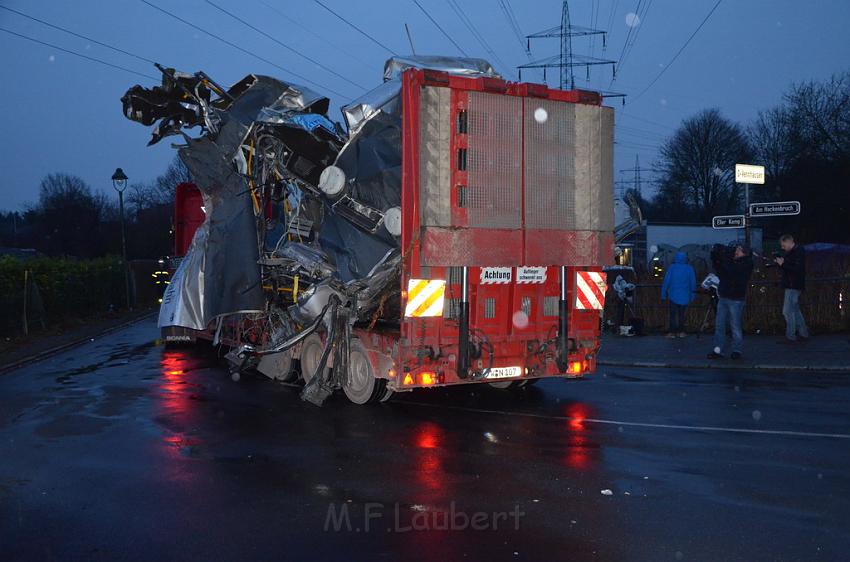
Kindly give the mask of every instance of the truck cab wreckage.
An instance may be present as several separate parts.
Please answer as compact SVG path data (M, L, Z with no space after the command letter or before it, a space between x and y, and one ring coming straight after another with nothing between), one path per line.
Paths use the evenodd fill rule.
M207 338L227 346L234 375L251 368L280 381L304 380L303 398L319 405L338 388L355 404L386 400L395 392L425 387L481 382L504 388L523 386L545 377L578 377L594 371L606 285L602 268L613 261L613 113L595 92L554 90L539 84L505 82L485 60L436 57L396 57L386 62L383 84L342 108L346 129L328 119L329 99L303 87L252 73L226 90L202 72L188 74L161 67L162 85L154 88L132 87L122 99L125 117L154 128L150 145L168 136L183 136L178 152L202 194L204 217L164 296L158 323L167 339ZM197 126L201 135L192 137L187 131Z

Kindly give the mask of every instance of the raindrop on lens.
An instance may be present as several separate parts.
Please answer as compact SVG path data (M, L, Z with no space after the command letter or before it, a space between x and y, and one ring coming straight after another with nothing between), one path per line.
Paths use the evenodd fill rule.
M639 25L641 21L639 17L636 13L631 12L625 16L625 22L628 27L635 27Z
M548 118L548 113L546 109L539 106L534 112L534 117L537 122L541 124L546 122Z
M758 421L761 419L762 415L760 411L759 410L755 410L752 412L752 416L754 420Z
M513 324L516 328L523 329L527 327L529 322L528 317L526 313L520 310L515 312L512 317Z

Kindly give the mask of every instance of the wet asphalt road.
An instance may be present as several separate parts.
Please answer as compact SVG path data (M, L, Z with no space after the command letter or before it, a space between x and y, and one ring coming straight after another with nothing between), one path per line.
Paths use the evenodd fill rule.
M850 557L850 378L845 374L686 371L607 368L583 381L549 380L517 394L481 388L422 391L376 407L356 407L337 396L320 409L300 401L297 390L255 377L234 384L211 348L166 350L156 342L157 331L152 319L38 364L0 376L0 560L148 560L152 559L295 560L838 560ZM446 517L463 530L445 531ZM475 530L463 519L477 516Z

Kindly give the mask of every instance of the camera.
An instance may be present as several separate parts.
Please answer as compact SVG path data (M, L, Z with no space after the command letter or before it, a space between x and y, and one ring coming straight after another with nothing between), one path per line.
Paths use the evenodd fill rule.
M772 257L775 258L773 259L782 257L782 252L777 251L773 251L775 252L772 252Z

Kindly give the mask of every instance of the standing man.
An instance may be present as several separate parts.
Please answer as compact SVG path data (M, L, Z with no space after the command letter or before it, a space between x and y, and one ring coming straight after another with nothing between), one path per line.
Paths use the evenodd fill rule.
M668 338L686 338L685 323L685 315L686 309L693 299L696 291L696 278L694 268L687 263L687 255L681 251L676 253L674 261L668 268L664 278L661 290L661 300L669 299L669 325Z
M798 341L804 342L808 340L809 334L804 318L800 309L799 302L800 297L805 288L805 253L804 248L796 244L793 236L788 233L780 237L780 244L784 254L781 258L776 256L775 261L782 271L782 285L784 292L783 314L786 322L786 337L779 343L794 343Z
M726 329L728 324L732 335L731 350L731 358L736 360L741 358L743 337L742 320L749 280L753 269L753 260L749 248L743 244L737 244L732 247L725 247L717 245L712 251L712 258L716 272L719 278L717 311L715 325L714 348L707 356L711 359L718 359L723 357L723 349L726 343Z

